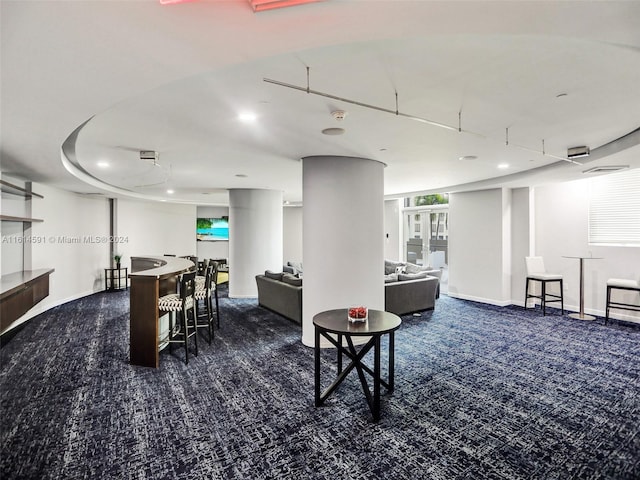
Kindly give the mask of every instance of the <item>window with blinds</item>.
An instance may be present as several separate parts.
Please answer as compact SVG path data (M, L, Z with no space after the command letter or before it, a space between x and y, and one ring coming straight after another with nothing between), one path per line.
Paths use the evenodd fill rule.
M596 245L631 246L640 246L640 168L602 176L592 179L589 212L589 243Z

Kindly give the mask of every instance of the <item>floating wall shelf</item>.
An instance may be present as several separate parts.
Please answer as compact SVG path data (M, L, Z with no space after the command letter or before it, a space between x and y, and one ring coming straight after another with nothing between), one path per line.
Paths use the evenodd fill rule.
M20 217L4 215L0 215L0 220L3 221L18 222L27 223L42 222L45 220L39 219L23 217Z
M44 198L43 196L20 187L0 179L0 191L4 193L8 193L9 194L22 196L28 198L33 197Z

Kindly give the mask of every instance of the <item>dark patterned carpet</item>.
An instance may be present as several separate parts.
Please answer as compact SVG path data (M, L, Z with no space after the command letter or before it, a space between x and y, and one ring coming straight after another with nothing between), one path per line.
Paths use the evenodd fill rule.
M313 407L313 350L301 345L299 326L257 306L255 300L221 300L222 327L211 347L202 338L200 355L185 366L181 349L162 353L159 370L128 365L128 297L126 293L97 294L53 309L32 320L1 350L1 479L347 479L351 480L400 479L640 479L640 330L624 325L604 325L513 308L499 308L441 297L434 312L406 317L396 336L396 388L394 394L383 396L381 422L373 423L356 375L352 374L322 408ZM334 372L331 362L322 361L326 376ZM325 361L335 352L325 351Z

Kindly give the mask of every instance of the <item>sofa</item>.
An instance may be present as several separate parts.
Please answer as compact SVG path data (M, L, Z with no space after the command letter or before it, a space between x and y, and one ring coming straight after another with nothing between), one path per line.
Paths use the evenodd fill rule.
M278 273L267 270L264 275L256 275L256 280L258 292L258 301L259 305L283 316L299 324L302 324L302 279L290 273Z
M385 283L385 310L398 315L403 315L415 312L434 309L439 283L439 278L432 276L427 276L422 278L405 280L399 280Z
M385 310L400 315L431 309L435 308L435 301L439 296L440 270L404 262L395 262L385 261ZM283 267L283 272L273 272L268 270L262 275L256 275L259 305L292 320L297 323L302 324L302 267L300 263L293 266L289 263Z
M435 301L439 296L439 286L442 273L441 270L408 262L398 262L385 259L384 265L385 283L385 310L400 315L431 309L435 309Z

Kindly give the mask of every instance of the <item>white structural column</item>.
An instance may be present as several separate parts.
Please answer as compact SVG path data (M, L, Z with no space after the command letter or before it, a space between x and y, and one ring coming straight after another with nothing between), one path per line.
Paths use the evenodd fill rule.
M250 297L257 297L257 290L255 275L262 273L266 270L281 271L283 263L283 197L281 191L258 189L231 189L229 193L229 297L237 298Z
M303 311L302 342L308 346L314 346L313 316L319 312L331 309L362 305L373 309L384 310L384 163L364 158L333 156L313 156L303 158Z

